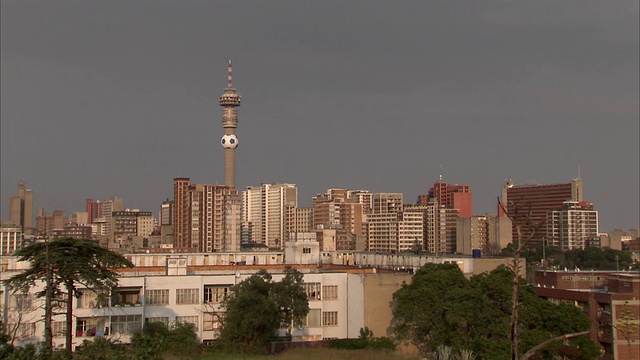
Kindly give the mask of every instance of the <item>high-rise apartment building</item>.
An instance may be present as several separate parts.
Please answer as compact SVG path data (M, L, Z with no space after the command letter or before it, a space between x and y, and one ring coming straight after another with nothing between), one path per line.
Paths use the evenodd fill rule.
M439 181L434 184L429 190L429 193L425 195L419 195L417 205L428 205L429 202L435 200L441 207L445 207L451 209L458 209L458 217L469 217L473 216L473 198L469 185L449 184Z
M190 183L190 179L183 177L176 177L173 182L174 186L173 213L174 237L174 247L180 249L188 249L193 247L189 239L189 207L190 209L188 195Z
M61 229L54 229L52 232L52 238L54 239L68 237L79 239L92 239L92 226L86 224L84 225L70 224L65 226Z
M60 230L69 223L69 219L65 217L62 210L56 210L51 214L46 213L42 208L37 209L36 224L37 236L48 236L52 234L54 230Z
M417 249L422 249L424 242L425 230L425 209L418 207L403 205L403 195L400 193L377 193L372 195L372 212L366 215L366 250L371 251L399 252Z
M451 253L456 252L457 246L457 219L462 218L467 218L473 216L473 199L471 190L469 185L451 184L445 183L440 180L433 185L429 190L428 194L423 195L419 195L417 205L427 207L427 223L425 249L430 252L439 253Z
M313 224L314 208L301 208L288 206L287 208L288 214L286 215L288 220L286 232L287 234L294 233L307 233L311 232L314 228Z
M114 232L113 212L125 211L124 200L119 198L116 197L100 202L100 211L102 214L102 216L105 220L105 232L109 239L113 240Z
M403 211L395 212L372 213L367 215L367 251L398 252L412 250L417 247L421 249L424 241L424 213L420 209L407 209Z
M174 234L174 248L183 251L198 251L203 252L226 251L240 251L240 209L241 203L237 191L225 185L191 184L189 178L174 178L173 218Z
M161 209L159 215L159 220L160 226L166 226L173 225L173 201L172 201L168 199L164 201L163 201L161 205Z
M86 209L88 221L89 225L93 223L94 219L99 218L103 218L102 205L100 201L93 201L93 199L86 199Z
M397 213L402 211L403 207L403 193L375 193L372 197L372 207L373 213Z
M18 182L18 195L11 197L9 209L10 217L10 223L17 226L20 226L25 234L34 234L33 223L33 192L31 189L27 189L24 182Z
M584 249L594 239L599 239L598 211L593 210L593 204L587 202L565 201L561 210L552 210L547 213L546 230L546 237L544 240L547 244L560 247L565 251L575 249Z
M475 216L457 219L456 244L457 253L467 255L472 255L474 250L480 250L481 254L490 255L498 255L502 249L512 242L511 223L507 218L499 217L495 214L487 214L482 216Z
M69 222L70 224L79 225L88 225L89 223L89 217L87 212L73 212L69 218Z
M153 231L153 217L151 212L134 209L135 210L114 211L112 214L112 219L114 236L117 237L137 236L146 237L150 235Z
M515 185L513 181L509 180L503 185L500 204L498 208L498 212L500 216L506 216L504 209L522 225L521 231L523 240L528 239L533 242L541 242L547 236L545 223L549 212L562 209L566 201L579 202L583 202L583 180L578 178L573 180L569 183L543 185L539 184L531 185ZM517 241L516 225L512 223L512 232L514 241Z
M366 199L361 196L352 196L351 190L339 189L330 189L325 193L316 195L313 199L313 228L317 230L327 228L343 229L356 236L362 236L365 234L364 215L363 207L368 206L358 202L358 199ZM363 194L362 190L358 190L359 195Z
M243 232L251 242L264 244L271 248L283 248L288 238L287 228L290 230L291 214L295 214L294 208L297 208L298 202L298 194L297 187L293 184L273 183L275 184L263 184L260 186L248 186L242 195L242 220Z

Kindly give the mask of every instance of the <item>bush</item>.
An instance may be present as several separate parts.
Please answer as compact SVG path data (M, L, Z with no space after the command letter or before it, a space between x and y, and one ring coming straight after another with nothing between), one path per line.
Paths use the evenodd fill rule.
M357 339L335 339L329 341L329 348L356 350L361 349L383 350L396 351L396 346L392 340L386 337L373 337L373 332L367 327L360 329L360 337Z
M133 351L136 359L145 360L154 360L161 359L167 354L182 358L194 358L198 353L199 344L192 324L178 322L174 323L170 329L162 323L153 322L145 324L142 332L135 334L132 338Z
M92 341L86 340L77 348L74 358L84 360L124 360L129 359L126 353L125 345L119 344L115 344L111 342L103 337L95 337Z

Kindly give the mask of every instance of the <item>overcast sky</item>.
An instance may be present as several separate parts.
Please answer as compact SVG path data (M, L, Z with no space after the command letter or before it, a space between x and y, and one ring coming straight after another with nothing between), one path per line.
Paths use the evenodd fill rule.
M297 184L300 206L310 206L312 196L329 188L367 189L373 192L402 192L410 204L436 181L441 171L445 182L470 185L474 196L474 213L495 212L496 198L505 179L512 178L516 184L565 183L581 174L585 187L585 200L593 201L600 214L601 231L639 226L639 1L556 1L225 1L1 1L1 219L8 219L8 199L16 194L18 180L34 191L35 207L83 212L85 199L123 198L127 207L157 212L163 199L173 197L172 178L184 175L199 183L224 183L221 114L218 99L226 85L227 59L234 59L234 85L242 96L237 133L240 145L236 151L238 188L276 181Z

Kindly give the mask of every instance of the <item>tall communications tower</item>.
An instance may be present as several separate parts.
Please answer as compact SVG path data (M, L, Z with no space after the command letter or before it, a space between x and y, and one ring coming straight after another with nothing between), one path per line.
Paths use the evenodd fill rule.
M219 100L220 106L223 107L223 113L222 122L225 133L221 139L221 144L225 151L225 185L235 189L235 150L238 145L238 139L235 132L238 122L237 112L236 108L240 106L241 98L232 84L232 63L229 59L228 68L228 84Z

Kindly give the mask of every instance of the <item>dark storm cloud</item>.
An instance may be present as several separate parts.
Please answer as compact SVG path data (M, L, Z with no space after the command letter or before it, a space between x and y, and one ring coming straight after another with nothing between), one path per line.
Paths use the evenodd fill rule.
M222 182L223 156L218 141L222 133L217 99L226 83L226 59L234 59L234 82L244 99L239 111L238 185L243 186L278 181L298 184L301 204L309 205L311 196L332 187L364 188L377 192L403 192L408 203L427 190L442 170L445 181L472 185L477 213L492 211L502 181L554 183L576 178L580 166L588 200L596 202L603 230L638 226L638 1L536 1L526 2L494 1L457 1L268 1L221 2L209 1L2 1L1 101L2 218L20 179L35 191L36 206L81 212L84 198L123 197L128 207L155 211L163 199L172 196L171 180L176 176L189 176L197 182Z

